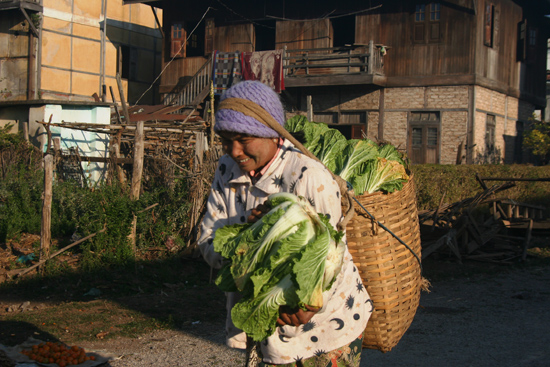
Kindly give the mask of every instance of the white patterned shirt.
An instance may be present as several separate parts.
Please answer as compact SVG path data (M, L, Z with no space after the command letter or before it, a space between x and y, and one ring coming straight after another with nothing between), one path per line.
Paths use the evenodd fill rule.
M329 172L322 164L306 156L293 146L289 141L285 140L275 159L261 178L254 185L248 173L242 171L236 163L227 155L220 158L207 205L207 212L201 224L201 236L199 240L199 247L206 261L215 268L221 268L222 257L214 251L212 243L214 234L217 229L226 225L245 223L252 209L265 202L269 195L281 192L287 192L304 197L315 207L316 212L328 215L334 228L342 216L340 192L338 185ZM332 287L323 293L323 306L306 324L296 327L290 325L277 327L273 335L260 343L264 362L274 364L284 364L332 351L349 343L361 336L373 309L372 303L350 254L346 247L343 267ZM230 319L230 311L239 298L239 294L229 293L227 305L228 317L226 325L227 344L231 347L244 349L246 345L246 337L243 332L235 327Z

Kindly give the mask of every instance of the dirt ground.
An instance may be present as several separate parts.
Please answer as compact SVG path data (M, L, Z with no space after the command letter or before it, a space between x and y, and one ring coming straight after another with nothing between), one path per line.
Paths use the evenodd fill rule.
M387 354L368 349L363 351L361 366L382 366L386 367L455 366L490 367L494 366L535 367L550 366L550 318L547 313L550 302L550 266L520 268L488 275L480 274L465 278L450 279L433 283L431 293L422 293L420 306L411 326L397 346ZM111 352L121 357L105 365L115 367L149 366L244 366L244 353L226 348L223 344L223 321L203 322L197 320L178 331L168 331L156 332L133 339L120 338L115 340L89 342L84 345L89 348Z
M513 266L492 265L485 263L463 263L431 260L424 265L428 274L435 274L430 293L422 293L420 305L411 326L397 346L391 351L385 354L375 350L364 350L361 366L407 367L424 366L470 366L474 367L497 366L537 367L550 366L550 318L547 313L550 302L550 263L533 260L529 257L526 263ZM78 343L83 347L115 355L117 357L103 367L178 366L244 366L244 352L229 349L224 346L224 305L223 294L213 286L186 286L186 280L191 273L199 272L206 281L209 275L200 263L185 264L186 270L174 275L173 281L150 291L144 284L131 284L125 279L103 283L98 281L95 285L105 293L87 302L87 312L108 315L104 322L118 325L132 318L145 317L159 318L168 314L178 315L173 329L157 330L132 338L121 337L109 338L92 337ZM56 338L39 325L5 321L6 317L24 305L36 312L48 312L56 307L87 299L81 295L83 288L67 287L47 297L13 293L0 293L0 343L13 346L31 336L42 338ZM120 284L134 287L138 292L129 296L116 296ZM62 310L68 314L82 312L70 307ZM69 329L66 338L78 336ZM82 333L97 331L82 328Z

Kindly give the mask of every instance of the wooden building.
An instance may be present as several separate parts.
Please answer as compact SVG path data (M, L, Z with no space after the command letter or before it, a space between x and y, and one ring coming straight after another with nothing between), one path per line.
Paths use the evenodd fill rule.
M0 0L0 127L11 124L13 131L26 131L31 142L44 150L47 140L46 130L36 121L44 121L56 124L66 121L109 125L111 117L111 87L118 102L122 97L130 103L153 104L159 100L158 88L151 88L161 70L160 51L163 40L161 22L163 12L142 4L124 5L121 0ZM62 138L62 149L77 148L81 155L107 156L104 134L88 134L52 127L53 136ZM85 164L83 168L93 176L99 169L96 164ZM119 84L116 77L118 73L121 77Z
M407 153L413 163L511 163L524 161L521 143L522 133L534 111L545 108L547 43L550 29L546 14L550 14L550 1L506 0L450 0L441 2L397 0L319 2L307 0L290 4L284 1L213 0L200 2L181 0L124 0L127 4L142 3L164 9L163 28L165 34L159 92L166 103L197 104L203 99L212 80L216 78L216 67L220 54L226 62L245 67L245 55L281 51L283 72L281 94L289 115L307 114L310 119L330 124L351 138L366 136L377 141L389 141ZM244 77L244 70L234 75L236 81Z

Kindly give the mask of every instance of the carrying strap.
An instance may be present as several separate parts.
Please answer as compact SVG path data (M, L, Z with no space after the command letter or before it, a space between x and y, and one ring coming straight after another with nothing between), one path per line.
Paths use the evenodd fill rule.
M323 164L319 159L308 150L269 114L264 108L253 102L245 99L237 98L228 98L220 102L218 109L230 109L242 113L263 123L278 133L282 137L290 141L305 155L314 160ZM355 213L353 197L353 191L348 188L348 183L340 177L328 170L339 186L342 195L341 196L342 203L345 208L346 212L344 216L337 225L338 230L345 231L346 225Z

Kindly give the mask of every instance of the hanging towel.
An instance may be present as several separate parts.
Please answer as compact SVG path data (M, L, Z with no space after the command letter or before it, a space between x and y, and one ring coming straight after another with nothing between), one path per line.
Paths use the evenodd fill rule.
M271 51L243 52L241 59L242 59L242 76L244 80L257 80L269 86L278 93L284 90L283 69L283 61L282 63L283 50L275 50Z
M221 52L215 51L215 57L213 65L213 77L214 93L218 95L222 94L227 89L241 80L241 68L240 53L239 51L231 52Z

